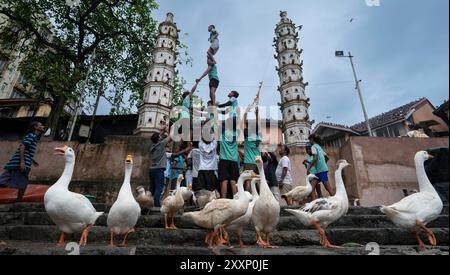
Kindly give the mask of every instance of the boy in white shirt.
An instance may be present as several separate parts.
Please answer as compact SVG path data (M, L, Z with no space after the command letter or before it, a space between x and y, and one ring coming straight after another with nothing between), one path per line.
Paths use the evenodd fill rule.
M199 143L200 161L198 175L197 185L193 186L193 192L204 190L212 191L216 190L217 182L216 170L218 169L217 154L216 152L217 148L217 142L214 137L211 142L205 141L203 138Z
M285 144L280 147L279 153L281 157L279 161L278 166L276 170L276 175L278 182L281 196L285 199L288 205L292 205L292 199L283 196L287 193L292 190L293 179L292 178L292 170L291 163L289 158L290 150Z

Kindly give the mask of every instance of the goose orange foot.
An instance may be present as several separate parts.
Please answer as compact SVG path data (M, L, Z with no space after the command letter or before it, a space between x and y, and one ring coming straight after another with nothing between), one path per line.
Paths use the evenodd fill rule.
M87 237L88 239L89 230L94 226L91 224L89 224L83 231L80 239L79 246L83 246L82 247L86 246L87 242Z
M125 247L126 245L126 240L129 234L135 232L134 228L132 228L128 230L125 235L123 240L119 245L119 247Z
M256 244L262 248L266 248L267 244L268 245L262 238L262 233L259 231L257 231L257 240Z
M419 245L419 251L423 251L427 248L426 247L422 239L421 238L419 232L421 231L418 229L416 230L415 231L415 235Z
M61 247L61 248L65 246L64 232L62 230L60 233L60 237L58 243L57 242L57 247Z

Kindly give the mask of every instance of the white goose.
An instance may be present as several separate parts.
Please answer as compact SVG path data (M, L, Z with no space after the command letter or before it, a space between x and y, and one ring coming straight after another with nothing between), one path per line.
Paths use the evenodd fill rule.
M258 198L256 199L252 214L252 221L254 226L257 233L257 244L264 248L274 248L270 244L270 233L275 230L277 225L279 221L280 211L280 207L279 203L271 191L267 183L263 167L263 163L259 155L256 159L256 163L258 167L260 176L260 193ZM262 238L262 233L266 234L266 239L265 242Z
M326 236L325 229L332 223L338 220L348 212L349 204L348 197L342 177L342 170L351 165L345 160L341 160L337 162L338 169L335 171L336 189L336 195L332 197L318 199L305 205L305 207L299 210L289 209L285 210L297 217L302 224L309 227L313 227L319 231L320 237L320 243L327 248L337 248L337 246L332 245L328 240Z
M130 233L134 232L134 228L141 214L141 209L138 203L135 199L132 192L130 182L133 165L132 156L128 155L125 162L125 176L124 181L118 195L116 202L112 206L108 214L107 223L111 235L110 246L114 246L114 235L124 235L124 239L119 246L125 247L126 238Z
M207 229L209 231L204 242L210 247L212 246L214 238L218 237L217 244L223 244L227 242L220 236L224 227L234 220L244 215L248 209L249 201L245 194L243 185L246 180L251 180L254 176L252 171L244 171L239 178L237 186L238 187L239 199L235 200L227 199L220 199L214 200L208 203L202 211L184 213L184 216L192 219L197 226Z
M55 148L56 154L64 156L66 161L64 171L62 175L57 182L48 189L44 197L44 202L46 211L52 220L59 228L61 232L58 244L58 246L63 247L64 245L64 234L70 234L82 232L79 244L81 247L86 245L89 231L93 226L95 222L104 212L97 212L90 201L83 195L69 191L68 187L71 181L75 163L75 154L72 148L65 146L62 148Z
M200 190L196 192L195 192L193 196L193 201L196 206L200 209L203 209L208 203L212 201L220 198L220 194L216 191Z
M190 202L191 198L193 197L192 184L190 184L186 187L180 187L180 191L185 202Z
M178 211L180 211L184 206L184 200L182 194L180 190L180 185L184 178L183 174L180 174L177 179L176 190L175 194L171 195L164 199L161 208L160 212L164 215L165 219L165 228L168 229L177 229L174 223L174 218ZM171 223L169 226L168 223L168 217L171 217Z
M151 192L150 191L146 191L144 187L142 186L138 186L136 189L137 195L135 198L137 202L138 202L141 208L149 210L147 211L147 215L150 213L151 209L154 205L154 199Z
M259 196L259 195L256 188L256 182L260 180L258 179L252 179L251 184L251 186L252 194L247 194L247 197L251 196L252 199L249 205L245 214L237 219L233 221L228 225L225 227L227 231L231 232L235 232L237 236L237 238L241 248L245 248L245 246L241 238L242 233L245 227L249 225L251 222L252 214L254 205L255 205L256 200Z
M425 249L425 244L421 239L419 233L421 229L426 233L432 246L437 246L437 241L435 235L426 225L437 218L441 214L443 207L443 202L427 177L424 166L424 162L433 157L424 151L420 151L415 156L415 161L416 173L418 180L420 191L407 197L406 197L397 203L390 206L381 206L381 211L386 214L389 219L397 226L403 228L413 230L421 249Z
M315 175L311 174L306 177L306 185L304 186L299 186L295 188L289 192L284 195L285 197L290 198L298 202L300 202L307 198L312 192L313 190L312 191L311 181L318 178Z

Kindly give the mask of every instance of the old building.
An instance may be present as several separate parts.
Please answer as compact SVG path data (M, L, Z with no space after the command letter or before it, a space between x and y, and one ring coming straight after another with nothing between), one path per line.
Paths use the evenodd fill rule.
M311 124L308 111L310 104L305 92L305 87L309 84L304 82L303 73L303 63L301 59L302 50L298 50L299 34L297 30L302 28L296 26L287 16L287 12L281 12L281 20L277 25L275 30L276 36L274 40L274 44L277 53L275 56L279 65L276 69L280 79L280 85L278 89L281 95L281 109L283 117L283 127L285 143L291 146L303 146L307 143L307 139L311 131Z
M19 70L20 63L23 61L24 55L20 53L20 48L19 45L13 50L0 49L0 117L13 118L40 117L47 117L50 115L53 98L51 94L28 83ZM0 15L0 26L4 26L4 24L8 24L6 17ZM46 30L42 30L42 33L45 33L51 37L51 32Z
M168 13L166 20L159 25L159 33L153 55L153 63L150 69L146 80L146 84L144 92L144 102L139 108L139 118L137 128L134 134L143 135L154 133L159 131L159 126L162 121L168 123L170 114L174 89L174 82L177 56L178 36L179 31L176 24L172 13Z
M369 119L370 124L373 132L377 137L389 137L393 138L406 136L409 130L409 125L417 125L425 130L429 136L444 136L448 135L449 127L447 123L440 117L435 114L436 109L427 98L422 98L399 107ZM315 127L313 133L317 134L322 138L324 145L335 147L340 147L352 136L368 136L368 131L365 122L358 123L352 126L348 126L322 122Z

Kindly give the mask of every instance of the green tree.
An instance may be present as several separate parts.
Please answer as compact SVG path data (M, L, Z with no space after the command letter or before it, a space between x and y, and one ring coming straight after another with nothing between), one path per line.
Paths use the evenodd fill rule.
M95 0L67 1L78 5L67 5L66 1L42 0L0 0L0 16L6 19L0 24L0 48L8 53L18 49L24 58L19 68L27 80L32 84L50 92L56 98L48 124L54 136L61 112L68 100L82 100L95 95L99 88L101 75L107 84L115 87L112 97L117 110L125 105L132 107L141 99L148 67L151 63L154 43L157 32L157 22L150 16L157 5L153 0L135 0L131 1L109 0ZM89 74L87 82L82 85Z

